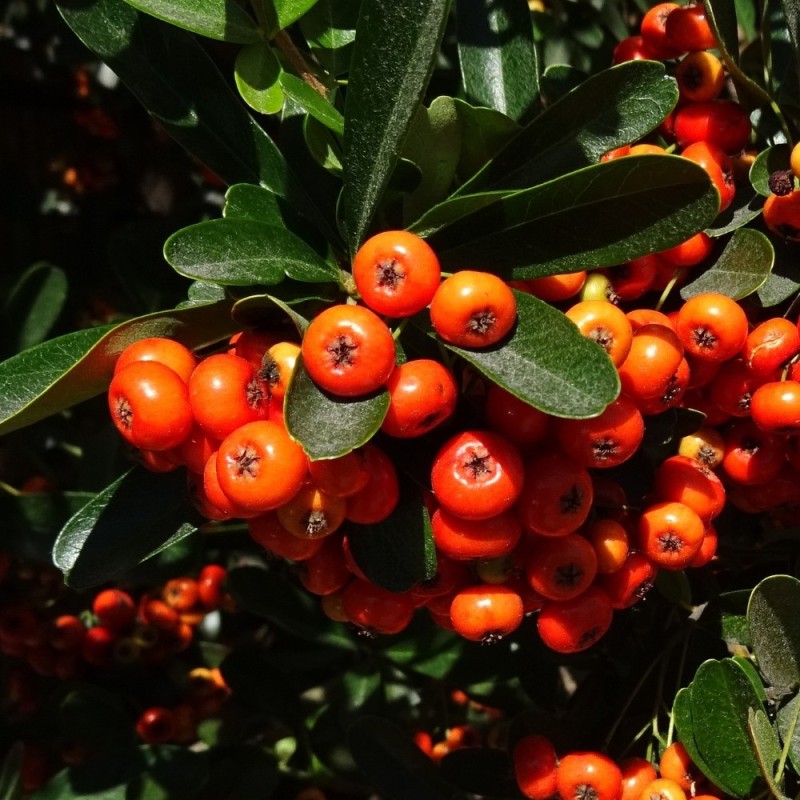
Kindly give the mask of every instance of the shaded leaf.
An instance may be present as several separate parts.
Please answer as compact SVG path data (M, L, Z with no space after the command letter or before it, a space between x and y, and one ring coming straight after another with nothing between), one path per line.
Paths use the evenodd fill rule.
M740 186L737 191L732 204L723 212L719 214L705 231L710 236L716 238L731 233L760 216L762 212L764 200L759 194L753 194L753 190L744 186Z
M122 0L63 0L56 5L68 25L88 48L97 54L125 83L151 115L184 147L228 183L244 182L261 183L280 195L295 195L295 189L282 155L267 134L244 109L212 60L192 35L140 13Z
M405 592L415 585L433 577L436 571L436 554L433 541L429 515L417 488L406 484L401 486L400 500L392 514L385 520L369 525L348 524L347 531L349 547L355 562L370 581L392 592Z
M299 25L308 43L315 55L328 71L335 76L348 72L361 0L320 0L300 19Z
M19 742L11 746L7 751L0 765L0 800L22 800L24 792L21 776L21 770L23 751L23 744Z
M294 102L327 128L340 136L344 134L344 119L340 111L333 106L331 102L324 98L303 80L287 72L283 72L280 76L280 85L287 96L291 98Z
M272 5L274 8L278 27L281 31L286 28L294 22L301 18L306 12L314 6L317 0L267 0L267 5Z
M11 355L38 344L46 339L60 316L67 298L68 286L67 277L62 269L44 262L40 262L32 266L21 275L8 294L3 306L0 327L2 334L2 352Z
M260 113L269 114L276 114L283 108L284 94L279 80L282 72L281 66L275 53L271 46L264 42L258 41L241 48L236 57L234 69L234 77L239 93L249 106Z
M528 116L538 107L538 68L529 8L526 0L456 0L458 51L463 85L467 99L470 103L495 109L516 121Z
M783 793L783 778L781 777L776 781L776 770L781 758L781 748L775 730L764 711L751 709L749 714L748 727L751 738L751 742L761 769L762 776L776 800L789 800Z
M696 279L683 287L680 292L681 297L685 300L704 292L715 292L738 300L751 294L759 289L771 272L774 260L774 251L768 238L762 233L751 228L740 228L734 232L717 261Z
M215 39L233 43L245 44L256 41L260 35L254 21L236 0L125 0L131 5L139 10L178 27Z
M131 343L150 336L162 336L176 339L192 349L214 342L233 332L229 301L199 305L139 317L117 325L76 331L38 345L0 363L0 433L6 433L26 426L99 394L107 389L117 357Z
M436 625L430 625L427 620L420 620L418 616L402 633L392 637L390 642L383 652L389 658L400 667L439 680L444 679L463 656L467 640Z
M439 254L443 269L452 271L463 268L485 269L517 280L618 264L646 254L660 251L681 243L715 218L719 197L701 167L681 157L653 155L628 157L591 166L525 191L509 194L451 223L429 236L427 241Z
M186 478L183 471L161 474L134 467L93 498L66 523L54 544L53 555L54 564L64 573L66 583L75 590L93 587L119 576L146 559L155 555L196 530L197 515L187 497Z
M338 280L338 270L330 266L307 244L284 227L258 222L251 218L230 217L205 221L182 229L173 234L164 245L165 258L177 272L191 278L211 281L225 285L273 285L281 282L286 275L296 280L311 283Z
M518 321L510 337L497 345L483 350L468 350L450 345L445 345L470 363L490 379L524 401L547 413L562 417L584 418L598 415L619 393L619 382L616 370L603 349L582 335L574 324L555 308L527 294L515 292L518 310Z
M726 785L735 797L749 798L755 795L763 783L761 771L752 746L748 729L750 709L759 709L761 705L748 678L737 663L730 659L718 661L706 661L698 669L691 685L692 724L694 740L703 759L716 774L722 774Z
M345 111L343 188L340 200L341 219L351 253L355 252L365 235L400 155L402 145L431 74L446 20L449 3L445 0L409 0L403 3L386 3L381 0L363 0L349 76Z
M417 746L407 733L389 721L376 717L363 717L350 726L348 733L348 743L354 759L359 768L375 786L385 800L450 800L453 791L444 781L437 767Z
M800 290L800 267L798 263L796 245L774 236L769 236L774 250L775 260L773 268L767 279L757 291L757 298L763 307L770 307L780 304Z
M488 747L465 747L450 752L440 761L443 778L461 790L488 798L497 797L506 798L518 795L518 787L509 753L504 749Z
M796 695L779 708L776 715L776 722L781 739L785 744L788 740L788 753L789 759L796 772L800 770L800 695Z
M289 633L312 642L352 650L354 645L344 628L328 619L321 610L317 599L296 583L288 581L276 571L254 566L245 566L232 569L229 573L226 586L241 609L265 618Z
M524 128L485 168L458 190L458 194L471 194L492 189L518 190L527 188L588 165L597 163L601 155L616 147L636 141L657 127L674 107L678 97L676 82L666 75L664 64L648 61L630 61L603 71L589 78L574 90L549 107Z
M754 189L764 197L768 197L773 193L769 187L769 178L775 171L785 171L790 169L789 160L791 148L788 144L782 143L764 149L758 154L749 171L749 179Z
M800 618L796 612L800 601L800 581L788 575L773 575L761 581L753 590L747 610L747 617L751 633L752 648L761 672L769 683L778 691L796 690L800 685Z
M286 426L292 438L299 442L311 460L339 457L368 442L380 427L389 405L389 395L385 389L361 398L338 397L322 390L312 381L302 362L302 357L298 357L285 397L284 415Z

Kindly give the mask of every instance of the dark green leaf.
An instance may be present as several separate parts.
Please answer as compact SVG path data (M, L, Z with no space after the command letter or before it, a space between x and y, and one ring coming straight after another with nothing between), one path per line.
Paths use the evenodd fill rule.
M761 773L764 780L770 788L772 795L777 800L789 800L783 793L783 780L780 776L776 782L776 771L781 758L781 747L774 729L764 711L751 709L749 714L748 727L751 738L751 742L761 769Z
M492 109L472 106L458 98L451 98L458 116L461 133L460 151L457 174L462 182L472 176L507 144L520 129L518 124L503 114Z
M770 240L774 249L775 261L772 271L763 285L759 289L756 296L763 307L770 307L780 304L800 290L800 268L798 262L796 245L771 235Z
M475 105L496 109L514 120L519 120L531 114L538 107L538 68L529 8L526 0L456 0L458 51L463 85L467 100Z
M125 0L131 5L139 10L178 27L215 39L233 43L244 44L257 41L259 37L258 29L254 21L236 0Z
M208 751L198 751L184 746L168 745L141 747L142 754L147 768L127 786L126 800L192 800L205 785L209 776L210 756Z
M584 418L598 415L619 393L619 382L616 370L602 348L582 335L574 324L558 310L530 295L517 292L518 322L509 339L484 350L467 350L448 345L449 349L457 353L489 378L526 402L547 413L562 417Z
M299 442L312 460L339 457L368 442L380 427L389 405L388 391L382 390L362 398L337 397L321 390L310 378L299 356L286 394L284 413L287 428L292 438Z
M32 266L22 274L10 291L2 307L0 330L2 337L1 352L11 355L38 344L46 339L61 314L67 297L68 285L65 273L60 268L40 261Z
M408 0L402 3L386 3L381 0L363 0L349 78L345 112L343 189L340 201L341 217L351 253L356 251L366 233L400 155L403 143L432 72L448 11L448 0Z
M439 680L445 679L453 668L463 657L466 641L461 637L436 625L430 625L429 621L417 618L400 634L391 638L390 642L383 652L389 658L404 670L412 670L417 673Z
M646 155L618 159L588 167L526 191L512 193L448 225L427 239L440 256L443 269L451 271L464 268L485 269L517 280L616 264L679 244L704 227L717 215L718 195L701 166L676 156Z
M330 73L335 76L348 72L361 0L319 0L299 21L300 27L309 45L317 58Z
M279 30L283 30L299 19L310 9L314 6L317 0L266 0L266 4L274 7Z
M278 768L274 757L262 748L255 745L241 745L235 748L226 748L223 756L217 752L211 766L211 774L205 792L207 797L228 800L251 800L255 797L272 798L280 780ZM211 719L204 724L222 722Z
M127 345L145 337L162 336L176 339L192 349L217 341L233 331L229 301L195 306L139 317L117 325L76 331L38 345L0 363L0 433L6 433L23 427L97 395L106 390L117 358Z
M723 777L712 769L702 755L694 738L694 721L692 711L692 692L691 685L679 690L675 698L672 711L679 739L686 749L693 762L709 780L727 794L732 795L736 794L726 783Z
M343 627L333 622L322 613L318 601L297 583L286 580L276 571L253 566L245 566L230 570L226 586L241 609L265 618L289 633L312 642L352 650L355 646Z
M240 95L251 108L263 114L276 114L282 110L284 99L284 93L279 81L282 71L281 66L275 53L271 46L265 42L258 41L241 48L235 60L234 77Z
M789 159L791 148L788 144L782 143L762 150L758 155L750 168L749 177L752 186L761 196L768 197L773 194L769 186L769 178L774 172L789 170Z
M716 262L696 279L682 288L680 294L684 300L705 292L720 293L737 300L746 297L759 289L767 279L772 269L774 258L774 251L768 238L762 233L751 228L739 228L734 233Z
M782 7L783 13L788 31L794 58L796 77L800 82L800 2L797 0L781 0L780 6Z
M340 111L304 81L287 72L283 72L280 76L280 84L285 94L289 97L299 106L330 130L340 136L344 134L344 119Z
M541 78L541 86L542 94L547 105L551 105L576 88L588 78L587 73L573 66L565 64L554 64L547 67Z
M458 190L458 194L470 194L491 189L519 190L530 187L563 174L597 162L602 155L613 148L636 141L659 125L676 104L678 95L675 81L665 75L664 64L648 61L630 61L598 73L548 108L518 134L485 168Z
M782 742L789 742L788 749L789 759L796 772L800 771L800 695L796 695L778 709L776 717L777 726Z
M687 609L691 609L691 587L688 577L684 571L672 570L661 570L657 575L655 582L655 588L667 601L673 605Z
M710 236L716 238L731 233L760 216L762 212L764 201L760 194L754 194L751 188L744 186L740 186L736 193L733 203L723 212L719 214L705 231Z
M24 792L21 776L21 769L23 750L23 743L15 743L6 753L0 766L0 800L22 800Z
M725 0L707 0L707 6L709 13L713 18L717 35L717 39L724 51L729 55L731 59L738 63L739 59L739 37L736 4Z
M58 733L65 741L79 741L87 745L93 753L135 745L136 737L130 721L128 708L120 696L108 690L95 685L86 683L78 685L69 691L58 701Z
M761 672L770 685L779 691L796 690L800 685L800 616L796 613L800 599L800 581L788 575L773 575L760 582L752 592L747 613L752 639L752 648Z
M415 585L433 577L436 571L436 557L429 517L418 488L407 485L403 485L399 504L388 518L376 524L366 525L349 524L347 530L350 550L356 563L370 581L392 592L405 592Z
M222 210L223 217L251 219L255 221L274 226L279 226L283 223L276 195L263 187L252 184L236 184L228 188L225 197L225 203Z
M80 589L96 586L118 576L195 531L197 516L187 496L186 477L183 471L159 474L137 467L130 470L91 500L66 523L54 544L53 557L55 565L64 573L66 583L73 588Z
M472 195L452 196L429 210L419 219L410 226L410 230L423 238L431 236L446 226L462 218L466 217L503 200L509 194L502 191L498 191Z
M312 283L338 280L338 270L330 266L307 244L284 227L258 222L248 218L229 217L202 222L179 230L168 239L164 247L165 257L177 272L188 277L229 285L273 285L281 282L286 274L295 280Z
M348 743L356 764L386 800L451 800L453 792L444 781L434 763L420 750L407 733L389 721L376 717L362 717L348 729Z
M293 306L308 301L315 304L322 299L319 292L309 291L285 299L274 295L251 295L235 303L232 312L233 317L242 327L276 326L290 322L299 336L302 337L308 325L308 320L296 311ZM306 288L308 284L294 284L294 287ZM279 288L285 288L285 284Z
M518 787L509 753L504 749L485 747L465 747L451 752L442 759L441 768L444 779L461 790L487 798L499 797L504 798L516 796Z
M692 724L694 739L702 758L716 774L724 776L724 783L735 797L752 798L763 785L761 771L752 746L748 729L749 709L758 709L762 706L748 678L737 663L730 659L719 661L706 661L699 667L691 686Z
M248 114L199 42L190 34L162 23L137 11L122 0L62 0L57 7L67 23L88 48L97 54L126 84L153 117L183 146L228 183L261 183L282 196L294 196L295 188L290 179L287 166L280 152L258 123Z

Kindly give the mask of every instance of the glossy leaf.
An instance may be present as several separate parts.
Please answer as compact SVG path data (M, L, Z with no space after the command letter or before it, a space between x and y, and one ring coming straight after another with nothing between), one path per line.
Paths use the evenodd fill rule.
M288 72L283 72L280 76L280 84L285 94L289 97L299 106L327 128L340 136L344 134L344 119L340 111L334 107L330 101L324 98L304 81Z
M678 97L677 87L673 79L666 76L663 64L647 61L630 61L603 71L593 76L545 110L528 125L476 176L458 189L460 195L495 189L515 190L527 188L588 165L597 163L601 155L616 147L636 141L657 127L674 107Z
M320 0L300 19L299 25L308 43L318 60L335 76L348 72L361 0Z
M402 3L385 3L380 0L363 0L349 76L345 112L343 189L340 199L341 219L351 253L356 251L367 232L401 152L402 145L428 83L434 64L447 15L449 3L445 0L408 0Z
M788 144L783 143L774 145L763 150L758 154L749 171L749 179L754 189L765 198L773 194L769 186L769 178L774 172L789 170L789 160L791 148Z
M619 393L619 380L615 369L602 348L581 335L576 326L559 311L546 303L525 293L515 292L518 310L518 321L510 337L497 345L483 350L468 350L449 345L448 349L458 354L490 379L536 408L559 417L585 418L599 415Z
M776 800L790 800L783 793L783 777L776 781L776 771L781 758L781 747L775 730L765 712L761 709L751 709L748 718L748 728L751 738L751 742L761 769L762 776Z
M99 585L123 574L138 564L194 532L199 519L189 500L185 474L182 470L164 474L151 472L139 467L134 467L93 498L67 522L56 540L53 551L54 564L64 573L66 584L75 589L83 589Z
M317 0L266 0L267 5L273 6L277 20L278 27L281 31L298 20L310 9L314 6Z
M362 398L338 397L323 391L311 379L299 356L285 398L284 416L287 429L292 437L302 445L309 458L314 460L338 457L345 454L369 441L379 428L385 416L389 403L388 391L382 390Z
M263 187L252 184L236 184L228 188L225 197L225 203L222 210L223 217L244 218L270 225L279 226L283 224L279 207L276 196L271 192Z
M710 236L716 238L729 234L758 218L762 213L764 198L749 187L740 186L736 193L733 203L723 212L719 214L704 231Z
M6 433L31 424L97 395L106 390L117 358L127 345L149 336L173 337L190 348L196 348L216 341L233 331L229 301L199 305L138 317L118 325L75 331L36 346L0 363L0 433Z
M768 683L778 691L795 690L800 687L800 618L796 612L800 601L800 581L788 575L772 575L759 583L753 590L748 607L747 616L751 632L752 648L761 672Z
M0 330L2 337L0 351L7 355L12 355L46 340L63 310L68 291L67 277L62 269L47 263L41 262L32 266L23 273L11 289L2 307Z
M139 10L178 27L211 38L232 43L244 44L257 41L259 37L258 29L254 21L235 0L125 0L131 5Z
M510 194L450 224L428 237L429 244L439 253L443 269L450 271L466 268L485 269L517 280L616 264L679 244L714 219L719 199L705 172L696 164L674 156L647 155L628 157L594 165L525 191Z
M356 721L348 730L348 744L357 765L385 800L451 800L453 791L444 781L435 765L417 746L405 731L385 719L366 716Z
M282 72L281 66L275 53L271 46L259 40L240 49L235 60L234 77L240 95L251 108L263 114L276 114L283 108L284 94L279 80Z
M694 738L694 719L692 709L692 690L691 685L680 689L675 697L672 712L679 739L686 749L693 762L709 780L727 794L732 796L736 793L725 783L723 770L722 775L709 765L701 753Z
M704 760L716 774L723 773L726 783L735 797L748 798L755 796L763 781L759 765L754 753L748 730L748 717L751 709L759 709L761 705L748 678L737 664L729 658L721 661L706 661L699 667L691 684L692 724L694 739Z
M246 111L201 45L192 35L139 12L122 0L62 0L56 5L73 32L117 74L159 124L183 146L228 183L261 183L279 195L293 197L299 191L290 178L283 156L262 128Z
M347 533L351 553L356 563L370 581L392 592L405 592L418 583L432 578L436 571L436 556L428 512L416 487L404 486L399 503L393 513L381 522L369 525L348 524Z
M789 742L788 747L789 759L796 772L800 770L800 695L796 695L779 708L776 715L776 722L781 739L784 743Z
M456 10L458 53L463 85L467 99L470 103L495 109L516 121L528 116L538 107L538 68L529 8L526 0L456 0Z
M760 232L751 228L739 228L733 235L715 264L705 271L695 280L683 287L680 293L684 300L704 292L720 293L737 300L746 297L759 289L771 272L774 260L774 251L768 238Z
M338 280L338 272L324 261L310 246L283 226L271 225L244 218L228 217L223 219L209 220L179 230L168 239L164 247L165 258L177 272L191 278L211 281L225 285L273 285L281 282L285 275L297 280L310 283Z
M289 633L309 641L350 650L354 648L353 642L346 634L343 628L330 620L323 614L316 599L295 582L287 580L275 571L253 566L245 566L230 570L226 585L240 608L262 617Z

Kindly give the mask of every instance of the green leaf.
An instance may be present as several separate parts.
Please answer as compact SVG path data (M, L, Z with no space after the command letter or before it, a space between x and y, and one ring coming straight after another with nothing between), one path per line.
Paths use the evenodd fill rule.
M751 738L751 742L760 766L762 776L776 800L789 800L783 793L783 778L775 779L777 767L781 759L781 747L776 733L765 712L761 709L750 709L748 720L748 729Z
M664 64L647 61L630 61L597 73L543 112L520 132L485 168L458 190L458 194L471 194L492 189L516 190L530 187L563 174L597 162L602 155L613 148L636 141L657 127L674 107L678 97L677 86L672 78L666 76Z
M778 691L796 690L800 685L800 618L796 612L800 601L800 581L788 575L773 575L761 581L753 590L748 607L747 616L752 638L752 648L761 672L770 685Z
M197 348L218 340L234 331L230 315L230 301L199 305L139 317L117 325L76 331L38 345L0 363L0 434L22 428L106 391L117 358L126 346L140 339L152 336L162 336L176 339L190 348Z
M574 324L555 308L528 294L517 292L518 321L510 338L493 347L482 350L468 350L449 345L448 349L458 354L490 379L532 406L559 417L582 418L597 416L619 394L619 381L616 369L602 348L582 335Z
M191 34L162 23L137 11L122 0L61 0L56 6L73 32L117 74L160 125L184 147L228 183L261 183L279 195L295 197L298 191L290 177L288 168L279 150L257 122L248 114L201 45Z
M796 0L781 0L780 5L782 9L788 31L794 58L796 77L800 82L800 3Z
M740 186L736 193L732 204L723 212L719 214L705 231L709 236L717 238L733 232L759 217L762 212L764 200L759 194L754 194L751 188L744 186Z
M77 685L65 693L59 700L57 710L58 734L66 741L80 741L88 746L93 753L115 748L119 748L136 745L136 735L130 723L129 712L124 700L113 692L96 685L86 683Z
M793 244L774 236L769 236L775 255L775 263L771 272L766 281L758 290L757 297L762 306L766 308L780 304L792 296L800 290L800 269L797 258L796 246Z
M776 171L785 171L790 169L789 161L791 148L788 144L782 143L763 149L758 155L751 166L749 173L750 182L755 190L764 197L768 197L773 194L769 186L769 178Z
M320 0L300 19L299 24L308 44L319 61L334 77L348 72L361 0Z
M445 679L456 664L463 658L466 642L463 638L417 617L402 633L391 638L390 643L383 651L384 655L404 670L409 670L439 680Z
M298 20L310 9L314 6L317 0L265 0L265 4L273 6L276 17L279 30L283 30L293 23Z
M494 109L475 107L458 98L450 98L458 115L458 122L461 130L459 158L457 169L457 174L462 182L473 175L506 145L521 128L517 123Z
M222 210L223 218L243 218L274 226L282 226L283 222L276 196L271 192L263 187L252 184L236 184L228 188L225 197L225 203Z
M280 76L280 84L285 94L318 121L331 131L340 136L344 134L344 118L339 110L304 81L287 72L283 72Z
M210 756L209 752L176 745L159 745L140 748L147 767L137 779L132 780L125 795L129 798L135 797L144 800L189 800L198 796L198 792L203 788L209 778Z
M796 695L779 708L776 715L776 722L781 739L784 743L789 741L788 750L789 759L796 772L800 772L800 695Z
M762 233L751 228L739 228L728 241L722 253L714 264L696 279L682 288L680 294L684 300L705 292L720 293L737 300L746 297L759 289L767 279L772 269L774 260L774 250L768 238Z
M56 540L53 551L54 564L64 573L66 583L75 590L96 586L119 576L149 558L196 531L197 514L189 501L185 474L182 470L164 474L150 472L138 466L130 470L97 495L67 521Z
M691 685L680 689L674 698L672 713L680 740L689 754L693 762L710 781L728 795L736 794L726 783L724 779L710 767L700 752L694 737L694 720L692 710L692 690Z
M587 72L566 64L552 64L546 68L540 80L542 94L547 105L551 105L579 86L588 78Z
M392 514L381 522L370 525L348 524L347 533L350 550L356 563L370 581L392 592L405 592L415 585L433 577L436 571L436 557L429 517L418 488L402 484L400 500Z
M726 2L722 0L707 0L707 6L713 16L717 35L717 40L726 54L734 61L738 63L739 59L739 36L736 6L734 2Z
M232 43L245 44L257 41L259 37L258 29L254 21L236 0L125 0L138 10L183 29L215 39Z
M8 749L0 765L0 800L22 800L24 792L21 776L21 770L23 751L23 743L17 742Z
M329 265L307 244L284 227L254 221L246 218L228 217L221 219L204 221L179 230L168 238L164 246L165 258L177 272L191 278L211 281L225 285L273 285L281 282L286 275L299 281L312 283L338 280L338 271Z
M451 800L453 791L444 781L437 767L416 745L409 734L387 720L376 717L362 717L348 729L348 744L357 765L385 800Z
M421 172L421 182L417 188L403 196L403 217L408 221L415 219L435 203L441 201L449 192L459 163L462 139L462 130L455 101L448 97L437 97L428 108L420 106L404 145L404 156L416 164Z
M529 9L526 0L456 0L458 51L462 80L467 100L472 104L496 109L515 121L531 115L538 106L538 67Z
M755 796L763 783L760 767L754 753L748 729L749 713L751 709L759 709L761 704L748 678L737 663L730 659L706 661L699 667L691 685L692 724L694 739L704 760L715 773L724 776L724 781L735 797L748 798Z
M345 112L343 189L340 199L341 218L351 252L355 252L366 234L401 152L402 146L433 69L449 6L448 0L407 0L402 3L386 3L381 0L363 0L348 82Z
M716 215L719 196L700 166L676 156L647 155L627 157L591 166L525 191L510 194L444 227L428 238L428 242L439 254L443 269L451 271L464 268L485 269L517 280L616 264L679 244L707 225Z
M232 569L229 573L226 585L240 608L264 618L291 634L306 640L349 650L354 649L354 645L344 628L328 619L320 609L318 601L297 583L284 578L274 569L269 570L254 566L245 566Z
M240 95L251 108L263 114L276 114L282 110L284 99L284 94L280 82L282 70L276 54L270 45L264 42L258 41L241 48L236 58L234 68L234 78Z
M47 338L62 312L67 297L68 287L67 277L62 269L44 262L38 262L24 272L11 289L2 307L0 329L2 333L2 352L11 355L38 344Z
M334 458L345 454L369 441L380 427L389 405L388 391L382 390L362 398L347 398L334 396L320 389L311 379L302 362L302 357L298 357L285 397L284 415L287 429L292 437L301 444L308 456L313 460Z

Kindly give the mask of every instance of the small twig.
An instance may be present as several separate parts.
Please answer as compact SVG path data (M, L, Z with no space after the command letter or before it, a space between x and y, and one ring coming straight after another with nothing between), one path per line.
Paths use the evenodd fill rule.
M306 83L324 99L328 100L328 89L316 76L302 52L296 46L286 30L281 30L275 36L273 41L283 54L302 80Z

